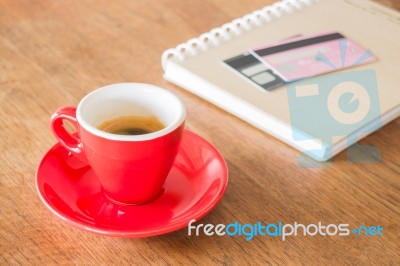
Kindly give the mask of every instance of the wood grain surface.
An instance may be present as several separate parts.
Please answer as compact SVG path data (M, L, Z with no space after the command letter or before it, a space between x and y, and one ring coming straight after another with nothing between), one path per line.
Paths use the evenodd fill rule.
M0 0L0 265L19 264L51 265L56 264L90 265L150 264L165 265L173 264L226 265L400 265L400 143L399 139L400 123L399 118L360 142L378 147L382 156L380 163L355 164L347 162L346 151L335 157L331 167L319 168L301 168L298 164L299 152L192 94L163 80L159 57L163 51L222 24L273 2L269 0L202 0L96 1ZM381 225L384 229L384 237L354 236L342 237L304 236L290 237L284 241L276 237L256 237L249 242L242 236L228 237L188 236L186 228L165 235L143 239L122 239L95 235L67 225L48 211L38 197L35 186L35 172L42 157L56 141L49 129L49 117L59 106L76 105L84 95L96 88L117 82L140 82L151 83L174 91L182 98L187 108L187 127L213 143L225 157L230 171L230 181L225 195L218 205L201 223L224 224L235 222L246 223L269 222L300 223L347 223L351 225ZM399 0L381 0L384 4L400 10Z

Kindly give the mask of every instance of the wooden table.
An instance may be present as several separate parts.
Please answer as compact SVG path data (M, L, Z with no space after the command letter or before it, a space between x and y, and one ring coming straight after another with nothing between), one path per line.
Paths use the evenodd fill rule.
M298 164L299 152L203 100L163 80L160 59L162 51L273 1L267 0L244 1L240 0L200 1L163 0L155 1L53 1L1 0L0 5L0 257L0 265L11 264L105 264L224 264L228 265L273 264L333 265L337 264L372 265L395 265L400 263L400 140L400 118L360 142L373 145L382 152L382 161L374 164L353 164L346 161L346 151L339 154L329 168L301 168ZM49 129L49 117L59 106L76 105L83 96L92 90L107 84L119 82L142 82L155 84L176 92L183 100L187 108L187 127L212 142L225 157L230 171L230 181L224 197L218 205L201 223L226 224L237 221L241 223L275 223L279 221L286 223L347 223L351 225L383 226L385 235L376 237L356 236L341 237L305 236L290 237L283 241L278 237L257 237L247 242L243 236L229 237L188 236L187 228L165 235L143 239L120 239L96 235L67 225L48 211L38 197L35 186L35 172L42 157L56 141ZM399 0L381 0L385 4L400 10Z

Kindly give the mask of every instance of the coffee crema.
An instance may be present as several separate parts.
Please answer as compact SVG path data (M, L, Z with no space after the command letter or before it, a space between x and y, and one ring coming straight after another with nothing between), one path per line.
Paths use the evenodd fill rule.
M124 116L105 121L98 125L97 128L108 133L116 134L121 135L140 135L147 134L158 131L166 127L157 117L153 116Z

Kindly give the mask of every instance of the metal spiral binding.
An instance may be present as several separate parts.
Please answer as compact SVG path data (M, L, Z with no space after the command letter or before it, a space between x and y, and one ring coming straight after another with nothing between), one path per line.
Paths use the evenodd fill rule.
M260 26L270 21L275 18L278 18L286 14L290 14L295 10L299 10L306 6L308 6L319 0L283 0L274 4L255 11L240 18L234 20L199 36L199 37L191 39L184 43L178 45L177 47L169 49L163 52L161 59L162 68L165 72L169 58L175 58L183 62L186 56L195 55L202 51L206 51L211 47L220 45L221 43L252 29L252 28Z

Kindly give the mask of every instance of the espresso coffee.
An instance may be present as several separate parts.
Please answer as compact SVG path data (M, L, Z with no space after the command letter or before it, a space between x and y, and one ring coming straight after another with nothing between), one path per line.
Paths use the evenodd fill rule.
M123 135L140 135L147 134L158 131L166 127L164 125L156 116L123 116L121 117L115 118L101 123L97 128L103 131L114 134Z

